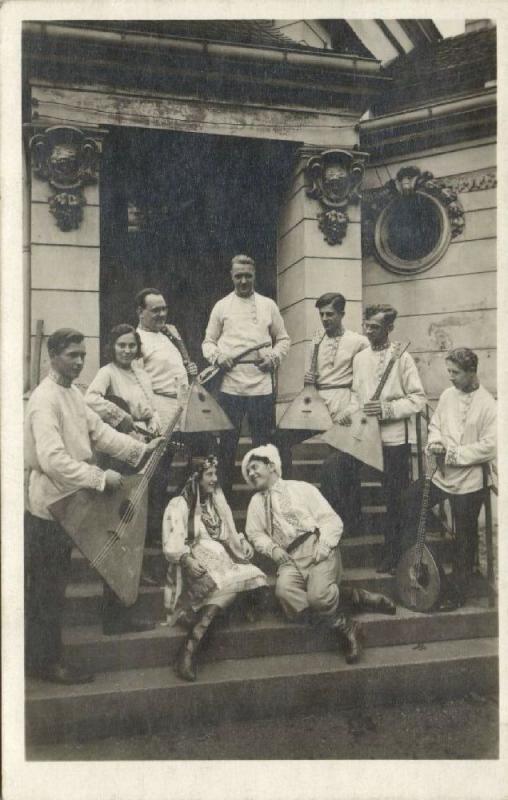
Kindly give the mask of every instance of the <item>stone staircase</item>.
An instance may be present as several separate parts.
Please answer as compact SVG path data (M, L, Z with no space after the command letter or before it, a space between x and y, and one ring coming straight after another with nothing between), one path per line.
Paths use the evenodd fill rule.
M183 630L160 625L144 634L103 637L100 625L101 582L77 550L72 557L72 576L65 613L65 644L68 657L96 671L96 680L89 685L65 687L28 679L26 705L27 742L34 743L73 741L183 729L195 723L231 719L247 719L397 702L443 700L468 693L497 692L497 611L487 605L485 583L480 579L473 584L467 606L455 612L435 615L416 614L400 607L396 617L368 613L360 615L366 631L366 649L360 665L347 666L331 633L285 622L270 594L261 621L247 624L234 609L219 623L204 651L197 684L189 684L175 677L171 665L184 636ZM362 488L366 533L341 542L345 582L396 596L394 578L374 572L382 547L383 495L375 473L365 473ZM324 453L322 445L305 444L295 447L292 478L315 481ZM141 587L136 615L164 622L162 588ZM241 481L238 460L233 505L239 529L243 529L249 492ZM153 549L146 551L151 570L162 577L165 567L161 554ZM449 541L439 533L432 533L433 541L445 565L449 558ZM178 484L182 476L183 464L174 463L174 481ZM242 442L239 459L248 444Z

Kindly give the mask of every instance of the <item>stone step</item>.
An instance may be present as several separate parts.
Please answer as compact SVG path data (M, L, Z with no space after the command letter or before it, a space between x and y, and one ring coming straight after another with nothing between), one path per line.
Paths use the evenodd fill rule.
M429 702L459 697L471 692L495 693L498 685L498 641L494 637L427 643L424 648L410 644L367 648L359 665L347 665L339 652L303 653L296 658L292 655L277 655L255 658L211 661L203 665L197 683L187 683L176 677L169 666L101 673L91 685L61 686L32 679L27 680L27 696L25 714L28 742L81 741L88 739L151 733L158 730L183 730L196 723L223 721L230 719L253 719L351 707L357 708L403 702Z
M364 535L355 537L343 538L340 545L342 561L344 568L367 567L375 567L380 562L382 555L383 537L379 535ZM80 552L76 549L72 553L71 581L75 583L92 582L97 581L97 574ZM167 562L160 549L146 547L144 564L150 575L157 576L161 582L164 578L167 567ZM428 538L441 561L450 561L452 544L450 539L431 534Z
M100 617L102 593L102 583L97 581L92 583L73 583L68 586L64 614L64 620L67 625L84 625L97 623ZM356 567L344 571L344 582L350 585L361 587L371 591L384 593L396 600L396 586L394 577L384 574L378 575L372 568ZM165 618L165 613L163 601L163 588L141 586L136 606L136 615L143 619L161 620ZM487 596L486 580L481 576L474 576L470 586L470 596L475 598ZM268 594L268 609L277 609L277 601L272 592ZM274 576L269 574L269 584L273 584Z
M65 628L64 637L66 656L73 663L79 663L94 672L103 672L171 665L185 637L185 631L179 626L169 627L160 624L152 631L104 637L100 625ZM438 641L496 636L498 629L497 611L488 607L486 600L478 600L454 612L430 615L416 613L399 606L396 617L369 612L356 615L365 630L365 647L377 647ZM334 650L336 646L336 637L325 629L287 623L280 614L267 613L256 624L243 621L219 620L206 649L205 661L253 658L266 655L283 655Z

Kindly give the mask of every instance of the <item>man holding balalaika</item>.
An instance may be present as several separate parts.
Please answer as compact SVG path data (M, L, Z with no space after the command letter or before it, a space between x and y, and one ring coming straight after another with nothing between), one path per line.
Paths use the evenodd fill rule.
M455 520L455 533L452 556L452 573L447 575L440 569L441 583L440 610L452 610L464 605L469 581L473 573L477 549L479 513L485 497L483 465L493 461L496 454L496 404L494 398L479 382L477 374L478 356L468 348L457 348L446 355L446 366L452 385L443 392L429 426L427 450L430 461L436 464L431 471L426 505L431 508L442 500L449 499ZM409 556L417 539L426 480L422 478L410 487L403 497L405 541L409 546L403 556L403 561L410 560ZM405 565L400 563L399 570Z

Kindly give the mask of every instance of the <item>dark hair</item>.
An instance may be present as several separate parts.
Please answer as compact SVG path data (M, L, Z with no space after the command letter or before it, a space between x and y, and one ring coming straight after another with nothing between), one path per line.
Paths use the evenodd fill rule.
M231 269L237 264L241 264L248 265L255 269L255 263L254 259L247 255L241 254L236 255L232 258L231 265Z
M150 287L142 289L135 297L136 308L140 307L144 308L145 306L146 297L151 294L156 295L162 295L162 292L157 288Z
M344 312L346 301L345 297L340 293L334 293L330 292L322 295L316 300L315 304L315 308L320 309L331 304L335 312L340 313Z
M385 321L389 324L393 324L398 314L397 310L393 306L386 304L374 304L366 307L365 312L365 319L368 319L378 313L383 313Z
M115 355L114 346L117 340L122 336L128 334L133 334L137 343L136 358L141 357L141 340L139 335L135 328L129 324L122 323L116 326L110 331L105 348L105 354L109 361L115 361Z
M473 351L468 348L457 348L448 352L445 358L446 361L450 361L454 363L462 369L466 371L477 372L478 364L478 356Z
M71 344L77 344L82 342L85 337L80 331L70 328L62 328L57 330L49 336L47 343L47 347L50 358L60 354L62 352Z

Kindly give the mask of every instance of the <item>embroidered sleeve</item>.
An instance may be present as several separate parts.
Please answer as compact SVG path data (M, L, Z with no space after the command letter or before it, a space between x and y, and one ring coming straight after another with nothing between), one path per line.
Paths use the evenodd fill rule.
M285 328L284 322L279 310L275 303L272 304L272 320L270 328L271 335L274 341L273 350L273 355L277 360L277 366L281 361L289 352L291 341L289 336Z
M119 432L101 420L99 416L89 408L86 408L87 420L89 433L93 443L97 450L104 452L129 464L134 467L138 467L146 452L146 446L141 442L137 441L130 436Z
M449 465L457 465L458 455L458 448L455 446L449 446L447 449L445 459L445 463Z
M258 494L252 497L248 507L245 532L248 540L251 543L255 550L264 555L271 557L273 551L276 546L267 533L267 527L263 504L263 498Z
M381 418L385 420L394 419L394 412L393 405L391 401L381 401Z
M167 560L171 563L178 563L186 555L190 554L190 547L186 544L188 521L188 506L183 497L177 497L169 502L164 513L162 527L162 544L163 552Z
M121 409L114 403L108 400L106 396L110 387L110 375L107 366L99 370L89 386L85 396L85 401L89 407L99 415L103 421L116 428L123 420L127 415L125 411Z

